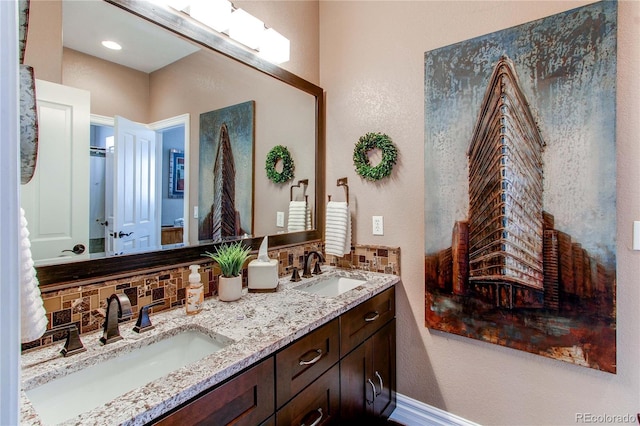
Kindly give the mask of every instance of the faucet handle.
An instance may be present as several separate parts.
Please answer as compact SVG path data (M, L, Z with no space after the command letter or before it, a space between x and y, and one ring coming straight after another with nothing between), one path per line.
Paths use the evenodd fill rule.
M324 273L323 272L320 267L320 261L317 261L315 264L312 274L317 275Z
M132 331L139 333L153 329L154 327L150 320L149 313L149 308L160 305L164 305L164 300L160 300L144 306L140 309L138 318L135 326Z
M293 271L292 276L290 280L292 282L297 282L301 280L298 269L297 267L293 267Z
M65 357L84 352L87 350L83 345L79 336L79 332L77 327L75 324L71 324L53 328L45 332L42 337L50 335L63 331L67 331L67 336L65 344L63 348L60 353Z

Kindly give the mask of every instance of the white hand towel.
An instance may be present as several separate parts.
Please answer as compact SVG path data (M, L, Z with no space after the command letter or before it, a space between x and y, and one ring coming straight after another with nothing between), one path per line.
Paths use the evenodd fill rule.
M41 295L34 265L31 254L29 236L24 210L21 208L21 223L22 227L21 232L22 239L21 244L21 281L20 285L21 291L21 342L25 343L33 341L41 337L46 330L48 322Z
M325 253L341 257L350 252L351 246L351 219L348 204L344 202L329 201L327 205L326 214L325 239Z
M307 219L306 214L307 209L308 209L306 201L291 201L289 207L288 224L287 228L289 232L302 231L306 229L306 223Z

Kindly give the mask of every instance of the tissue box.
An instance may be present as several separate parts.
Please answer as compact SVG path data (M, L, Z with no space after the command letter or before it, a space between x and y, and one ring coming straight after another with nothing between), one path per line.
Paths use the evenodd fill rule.
M267 261L252 260L248 266L248 289L255 291L275 291L278 284L278 262L275 258Z

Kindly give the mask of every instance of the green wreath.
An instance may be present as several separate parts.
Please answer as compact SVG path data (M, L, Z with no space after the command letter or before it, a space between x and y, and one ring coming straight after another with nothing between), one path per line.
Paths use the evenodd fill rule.
M391 140L386 134L378 133L368 133L359 138L355 146L353 157L354 164L356 172L362 177L371 181L377 181L389 176L397 159L398 152L396 147ZM369 161L368 152L373 149L380 149L382 152L382 159L378 165L372 166Z
M281 145L277 145L270 150L266 158L266 173L268 178L275 183L283 183L291 180L294 176L294 172L295 166L290 153L287 148ZM282 172L278 172L275 167L278 161L282 161Z

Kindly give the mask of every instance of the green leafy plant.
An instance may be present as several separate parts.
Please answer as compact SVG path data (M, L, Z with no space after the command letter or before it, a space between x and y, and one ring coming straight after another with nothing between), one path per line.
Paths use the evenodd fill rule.
M229 278L239 276L243 265L249 256L251 251L249 247L246 247L239 241L235 243L226 244L216 247L215 253L205 252L204 256L213 259L219 266L224 277Z
M371 181L377 181L390 175L394 165L397 161L398 152L396 147L388 135L381 133L368 133L359 138L355 146L353 156L354 165L357 173L362 177ZM380 149L382 153L382 158L379 164L375 166L370 165L368 152L374 149Z

